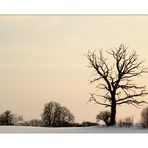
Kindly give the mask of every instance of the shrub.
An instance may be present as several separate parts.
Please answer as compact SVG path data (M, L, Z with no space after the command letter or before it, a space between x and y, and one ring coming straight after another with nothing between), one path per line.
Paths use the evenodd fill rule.
M133 126L133 117L126 117L123 121L121 118L118 122L118 126L121 127L129 127Z
M141 124L143 128L148 128L148 107L147 107L143 109L141 113Z
M42 121L37 119L33 119L29 121L25 121L23 124L25 126L32 126L41 127L42 125Z
M100 122L101 120L104 121L104 122L108 127L110 123L110 119L111 115L110 111L101 111L96 117L97 122Z
M82 122L82 127L95 126L99 125L98 124L93 122L85 121Z

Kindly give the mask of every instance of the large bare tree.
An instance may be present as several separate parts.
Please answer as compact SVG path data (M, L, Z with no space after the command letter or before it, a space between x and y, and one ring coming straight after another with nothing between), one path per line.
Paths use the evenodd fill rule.
M95 101L97 104L102 105L106 107L110 107L111 108L111 112L110 125L115 125L116 121L116 109L117 105L128 104L130 104L136 106L136 107L146 102L147 101L141 100L141 97L148 94L148 91L147 91L145 86L140 86L137 84L133 83L133 82L137 77L142 75L143 74L148 72L146 67L143 67L143 62L139 60L135 50L130 51L124 44L121 44L118 48L114 48L109 51L107 51L107 54L111 56L113 58L109 60L103 56L101 49L99 55L97 56L95 51L93 52L88 51L87 55L86 55L89 61L89 68L93 69L94 71L93 80L91 80L91 83L95 83L96 84L97 92L93 93L90 93L90 101Z

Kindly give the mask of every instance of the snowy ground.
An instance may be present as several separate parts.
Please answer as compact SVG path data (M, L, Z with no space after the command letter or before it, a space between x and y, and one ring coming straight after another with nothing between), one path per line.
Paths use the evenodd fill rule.
M91 127L71 127L55 128L39 127L35 127L19 126L0 126L0 133L148 133L148 129L143 129L139 127L140 128L136 127L127 128L125 127L99 127L95 126Z

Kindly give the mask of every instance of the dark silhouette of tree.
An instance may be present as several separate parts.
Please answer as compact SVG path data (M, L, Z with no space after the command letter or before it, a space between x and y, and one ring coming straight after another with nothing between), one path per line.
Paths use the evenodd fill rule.
M99 56L97 56L95 51L93 52L88 51L87 55L86 55L89 61L89 68L93 69L95 73L94 74L94 79L90 82L97 84L96 87L97 88L99 93L90 93L90 101L95 101L97 104L102 105L106 107L110 107L111 109L111 114L110 125L115 125L116 121L116 106L119 105L126 104L130 104L136 106L136 107L143 103L147 103L145 101L141 100L140 100L142 96L147 95L148 93L145 88L145 86L138 86L138 84L133 83L135 77L136 78L142 75L142 74L147 73L147 68L143 67L143 62L139 60L135 50L134 52L134 50L130 52L127 47L123 44L121 44L118 48L114 48L107 52L107 54L111 56L113 59L109 61L108 60L105 56L104 57L101 50Z
M12 113L12 112L8 110L4 112L5 113L0 114L0 125L14 125L18 122L23 120L22 117L23 116L18 116Z
M74 117L72 113L67 108L60 105L59 103L55 102L50 102L46 104L45 105L44 110L41 116L42 116L42 118L43 126L50 127L56 127L67 126L70 124L68 123L73 123L74 121Z
M96 117L97 122L100 122L101 120L105 122L104 123L108 126L110 125L110 119L111 115L110 111L101 111Z
M55 118L56 113L57 115L57 110L60 106L60 104L56 102L50 102L46 104L45 105L44 110L42 114L43 127L44 126L45 126L49 127L47 126L52 127L57 125L55 125L56 123L57 118L56 120Z
M55 111L55 116L57 120L56 123L60 125L57 126L66 126L69 124L67 123L74 122L74 117L72 113L71 114L70 110L65 107L62 107L62 106L58 108L57 111L56 113Z
M143 128L148 128L148 107L147 107L143 109L141 113L141 123Z

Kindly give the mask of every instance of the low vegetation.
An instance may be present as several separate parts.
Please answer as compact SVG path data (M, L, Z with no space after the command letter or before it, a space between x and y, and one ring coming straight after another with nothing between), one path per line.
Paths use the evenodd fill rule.
M146 107L146 109L145 107L141 113L141 124L143 128L148 128L148 107Z
M122 119L119 120L117 124L119 127L132 127L133 125L133 117L126 117L126 118L122 120Z
M96 120L99 124L100 121L103 121L108 127L110 123L111 114L110 111L101 111L98 115L97 113Z

